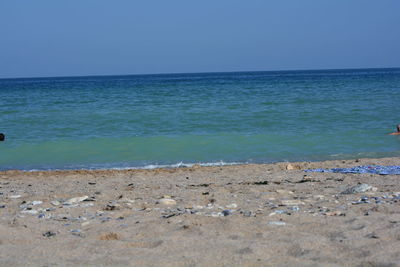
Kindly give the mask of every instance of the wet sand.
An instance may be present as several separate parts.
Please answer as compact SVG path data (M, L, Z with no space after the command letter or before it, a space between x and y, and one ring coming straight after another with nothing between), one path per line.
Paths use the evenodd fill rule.
M0 266L276 266L398 266L400 262L400 200L395 199L400 195L400 175L317 173L305 173L304 169L319 168L352 167L369 164L400 165L400 158L385 158L318 162L286 163L213 167L196 167L175 169L29 172L9 171L0 173ZM347 189L361 184L369 184L368 191L360 193L340 194Z

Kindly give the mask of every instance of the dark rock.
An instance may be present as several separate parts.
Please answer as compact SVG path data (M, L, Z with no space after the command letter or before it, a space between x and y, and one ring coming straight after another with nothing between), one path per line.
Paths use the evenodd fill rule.
M202 184L195 185L193 184L188 186L193 187L208 187L213 183L204 183Z
M379 237L374 233L369 233L371 234L367 234L365 237L374 239L378 239Z
M255 185L268 185L268 181L261 181L257 182L252 183Z
M42 234L44 237L51 237L56 235L56 233L51 231L48 231Z
M233 213L229 210L224 210L221 212L223 216L228 216L232 214Z
M162 217L165 218L170 218L177 215L179 214L177 213L170 212L172 213L163 214Z
M121 207L117 204L107 204L105 208L103 209L106 210L111 211L115 210L119 210L120 208Z

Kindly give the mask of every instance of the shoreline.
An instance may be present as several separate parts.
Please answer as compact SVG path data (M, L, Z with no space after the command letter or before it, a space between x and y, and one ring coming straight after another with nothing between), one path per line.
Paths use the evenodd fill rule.
M33 172L17 171L0 172L0 266L14 266L219 266L397 266L400 261L400 175L326 173L306 173L303 169L320 168L353 167L363 165L400 165L400 157L375 159L339 160L319 162L284 162L269 164L251 164L243 165L163 169L44 171Z
M229 163L218 165L208 165L209 163L205 166L201 163L191 163L186 166L173 166L177 164L174 164L170 166L164 165L160 165L163 167L147 168L143 167L123 168L77 169L32 170L27 170L13 169L0 171L0 175L15 174L38 174L42 175L46 174L50 175L55 174L95 174L118 173L153 172L172 172L182 170L186 170L191 171L200 169L227 168L253 167L257 166L262 167L273 167L277 170L286 170L287 165L292 165L293 169L290 170L301 170L325 167L323 168L350 167L354 167L356 166L380 164L376 162L383 162L387 165L394 164L400 164L400 157L383 157L381 158L368 158L346 159L327 160L317 161L283 161L271 163Z

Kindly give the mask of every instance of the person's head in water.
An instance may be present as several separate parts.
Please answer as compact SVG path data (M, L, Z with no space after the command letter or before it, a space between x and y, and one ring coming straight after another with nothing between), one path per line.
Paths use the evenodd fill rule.
M400 124L398 124L397 127L397 131L400 132Z
M5 139L5 135L2 133L0 133L0 141L4 141Z

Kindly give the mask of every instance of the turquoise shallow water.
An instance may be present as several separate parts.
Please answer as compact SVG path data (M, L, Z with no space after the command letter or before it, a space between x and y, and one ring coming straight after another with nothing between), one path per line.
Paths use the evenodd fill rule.
M400 137L385 135L395 130L395 125L400 123L400 69L363 69L355 70L260 72L123 76L17 79L0 79L0 132L6 133L7 141L0 143L0 169L69 169L151 167L163 165L179 166L192 163L221 164L253 162L300 161L368 157L400 156Z

